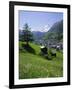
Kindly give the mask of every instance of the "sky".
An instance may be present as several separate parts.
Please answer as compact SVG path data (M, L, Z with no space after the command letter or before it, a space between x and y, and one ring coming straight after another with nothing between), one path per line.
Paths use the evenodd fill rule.
M19 10L19 15L18 13L19 17L18 15L19 23L19 29L23 30L24 25L26 22L31 29L31 31L36 31L47 32L55 22L59 21L63 19L63 13L59 12L47 12L33 11L29 11Z

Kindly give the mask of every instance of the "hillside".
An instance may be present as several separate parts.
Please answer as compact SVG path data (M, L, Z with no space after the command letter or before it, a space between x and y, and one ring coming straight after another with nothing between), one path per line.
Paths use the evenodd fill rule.
M59 41L63 39L63 20L56 22L50 29L46 34L44 38L47 40L53 39L54 40Z
M58 33L56 32L63 33L63 20L62 20L60 21L59 21L54 24L53 25L48 32L49 34L49 32L53 32L56 33L54 32Z
M23 42L19 42L19 48L21 48L21 50L19 52L19 79L34 78L39 78L54 77L62 77L63 75L63 57L62 53L57 51L57 56L52 58L52 60L45 59L44 57L39 55L40 51L40 46L38 45L32 44L34 43L29 43L29 45L35 52L35 54L26 50L26 49L21 46L26 44Z
M32 32L35 40L41 40L45 34L45 32L35 31Z

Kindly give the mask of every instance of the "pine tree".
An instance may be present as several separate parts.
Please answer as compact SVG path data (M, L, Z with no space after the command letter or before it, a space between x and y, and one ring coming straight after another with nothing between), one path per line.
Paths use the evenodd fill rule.
M27 46L31 40L32 42L33 40L33 34L31 32L29 27L27 23L26 23L23 28L22 40L25 42L26 42Z

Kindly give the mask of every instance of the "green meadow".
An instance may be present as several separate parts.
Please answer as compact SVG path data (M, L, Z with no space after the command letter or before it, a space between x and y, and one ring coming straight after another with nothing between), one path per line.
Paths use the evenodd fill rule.
M26 45L24 42L19 42L19 79L23 79L38 78L45 78L58 77L62 77L63 75L63 53L59 51L56 51L56 58L55 56L51 56L49 52L51 50L48 50L48 56L52 59L47 59L43 56L40 55L40 46L33 43L29 43L29 45L27 48Z

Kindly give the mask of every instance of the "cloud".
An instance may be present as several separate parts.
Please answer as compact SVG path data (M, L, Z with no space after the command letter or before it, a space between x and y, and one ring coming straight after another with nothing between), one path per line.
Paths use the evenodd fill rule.
M41 28L41 32L45 32L49 31L50 27L49 25L45 25Z
M49 25L45 25L44 28L45 33L46 32L49 31L50 27Z
M49 25L46 25L38 27L34 28L31 28L31 31L36 31L45 32L49 31L50 27Z

